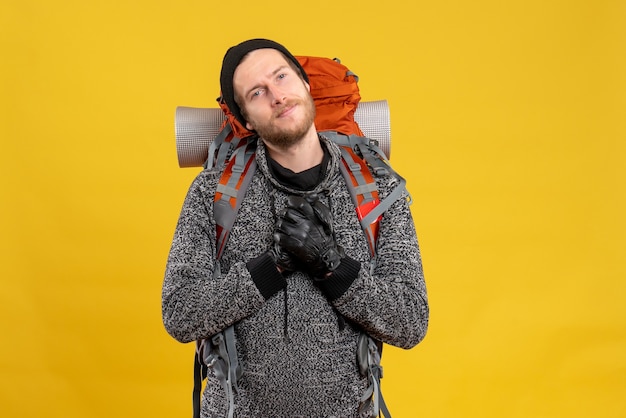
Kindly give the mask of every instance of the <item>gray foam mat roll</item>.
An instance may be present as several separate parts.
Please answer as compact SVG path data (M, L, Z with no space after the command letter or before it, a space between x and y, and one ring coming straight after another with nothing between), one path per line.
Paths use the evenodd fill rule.
M202 167L207 158L209 145L217 135L225 119L223 112L220 108L199 108L178 106L176 110L175 119L175 133L179 167ZM360 102L355 112L355 119L365 136L378 142L379 146L389 159L390 155L391 141L389 108L386 100Z

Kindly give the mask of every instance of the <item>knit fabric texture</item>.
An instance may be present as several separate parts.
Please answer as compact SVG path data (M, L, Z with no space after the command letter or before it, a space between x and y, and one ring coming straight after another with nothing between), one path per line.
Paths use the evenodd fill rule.
M372 261L365 237L344 179L339 170L340 150L334 143L322 139L331 156L324 178L315 190L331 211L337 240L349 258L339 274L334 274L322 283L315 282L304 272L298 271L276 278L284 281L272 286L253 279L247 264L256 259L256 267L266 268L267 259L261 257L270 247L277 214L284 208L289 195L302 193L283 186L270 175L263 143L259 141L256 158L258 166L244 199L221 260L221 277L215 278L215 221L212 215L215 190L221 173L214 169L202 171L194 180L185 199L175 232L167 264L162 293L162 311L165 328L177 340L184 343L211 336L234 324L238 354L243 371L235 397L235 417L360 417L358 410L360 400L367 387L367 378L359 373L356 354L358 335L364 331L382 342L407 349L417 345L424 337L428 326L429 312L419 248L407 197L397 200L384 215L380 223L376 258ZM229 399L210 368L202 402L201 417L227 417ZM397 185L397 179L391 176L376 177L381 200Z

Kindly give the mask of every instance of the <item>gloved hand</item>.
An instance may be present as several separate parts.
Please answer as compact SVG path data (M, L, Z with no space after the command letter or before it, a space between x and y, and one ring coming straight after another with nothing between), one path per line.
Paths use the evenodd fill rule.
M295 271L299 269L299 264L297 259L291 254L285 250L274 240L273 244L268 251L269 254L272 258L275 264L281 273ZM274 234L274 238L277 236Z
M325 279L328 274L336 269L345 255L343 250L335 241L332 225L332 216L329 209L319 201L317 195L311 194L305 197L295 196L290 196L287 201L287 207L277 223L274 235L274 240L282 250L294 255L309 271L312 276L317 279Z

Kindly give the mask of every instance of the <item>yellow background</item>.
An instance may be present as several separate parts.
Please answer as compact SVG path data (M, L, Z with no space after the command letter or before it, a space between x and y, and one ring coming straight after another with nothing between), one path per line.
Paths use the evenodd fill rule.
M190 417L193 345L178 344L165 333L160 319L160 292L166 257L182 201L196 169L178 169L172 129L175 106L214 107L220 61L227 47L251 37L270 37L283 43L296 54L338 57L359 76L363 100L388 99L392 114L392 164L408 179L431 302L431 326L425 341L412 351L385 348L383 388L394 417L626 417L625 189L626 140L626 3L619 0L442 1L316 2L108 0L90 1L5 0L0 7L1 60L0 243L0 417Z

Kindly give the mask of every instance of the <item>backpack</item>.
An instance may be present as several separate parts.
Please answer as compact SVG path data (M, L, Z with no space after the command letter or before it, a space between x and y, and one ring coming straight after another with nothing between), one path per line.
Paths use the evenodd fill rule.
M376 141L366 138L354 118L359 101L358 77L336 59L301 56L297 56L308 77L316 109L315 125L318 133L340 145L342 157L340 168L349 190L371 254L370 270L374 268L378 225L383 213L406 191L405 180L392 169L385 154L378 146ZM226 117L214 139L209 143L205 169L219 169L222 173L214 196L214 217L217 225L216 244L215 277L221 276L220 260L244 196L256 169L256 134L247 130L232 114L224 102L218 97L218 102ZM222 385L229 400L229 418L234 416L234 394L237 390L237 381L243 372L236 353L234 325L213 336L197 341L194 364L193 417L199 418L202 384L210 366ZM362 332L359 338L357 356L361 375L368 377L369 386L361 400L360 411L373 406L374 417L381 413L387 418L391 418L380 391L382 344ZM400 182L385 200L380 202L374 176L394 175Z

